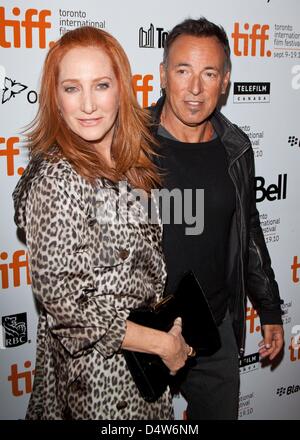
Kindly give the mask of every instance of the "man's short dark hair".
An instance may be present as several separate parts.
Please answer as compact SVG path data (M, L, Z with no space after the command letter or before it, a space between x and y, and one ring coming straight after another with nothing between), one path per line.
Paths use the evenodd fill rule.
M187 19L175 26L169 33L165 41L164 45L163 64L167 66L168 57L170 48L174 41L181 35L189 35L197 37L216 37L222 46L224 50L225 56L225 71L230 70L231 65L230 58L230 48L228 38L226 33L223 27L215 24L209 21L205 17L201 17L198 19Z

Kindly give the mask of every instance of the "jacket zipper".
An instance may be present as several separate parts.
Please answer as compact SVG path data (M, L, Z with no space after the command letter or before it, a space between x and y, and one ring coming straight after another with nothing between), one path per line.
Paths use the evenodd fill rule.
M233 182L236 189L236 193L238 197L240 208L241 223L240 234L240 241L241 245L240 252L240 258L242 266L241 274L242 278L243 296L242 307L243 305L243 319L242 336L241 345L239 348L239 352L241 356L243 356L245 349L245 313L246 315L245 306L245 295L244 272L244 268L242 256L242 228L244 220L243 217L242 209L242 205L240 196L236 182L231 172L232 165L251 147L247 146L234 160L234 161L229 164L228 171L230 176ZM236 297L235 300L236 302Z

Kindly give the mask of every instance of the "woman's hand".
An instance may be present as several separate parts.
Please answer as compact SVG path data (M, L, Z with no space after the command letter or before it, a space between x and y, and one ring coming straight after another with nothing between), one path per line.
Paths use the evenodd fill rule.
M168 336L168 342L164 349L164 353L160 356L163 361L170 370L170 374L175 375L179 369L180 369L184 366L189 355L191 355L191 348L185 341L181 333L182 329L182 323L181 318L176 318L174 322L173 326L167 334Z
M169 332L166 332L139 325L128 320L126 322L126 331L122 346L123 349L146 353L157 354L163 361L170 371L170 374L175 375L185 364L188 357L195 355L195 351L185 341L181 333L182 329L182 323L181 318L176 318L172 327Z

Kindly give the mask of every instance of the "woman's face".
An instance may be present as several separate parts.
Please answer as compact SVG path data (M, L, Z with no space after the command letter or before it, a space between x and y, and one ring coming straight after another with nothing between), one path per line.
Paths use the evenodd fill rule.
M58 105L59 109L64 120L71 130L85 140L94 143L98 150L104 153L104 150L110 150L117 116L119 108L119 86L109 57L101 48L91 47L75 47L67 52L62 59L59 65L59 71L57 91Z

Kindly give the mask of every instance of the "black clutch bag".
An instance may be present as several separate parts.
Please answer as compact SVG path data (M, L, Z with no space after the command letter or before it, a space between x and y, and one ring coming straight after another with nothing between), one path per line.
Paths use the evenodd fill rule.
M182 333L185 340L189 346L193 347L197 355L211 355L221 347L219 332L203 291L194 273L190 271L183 276L175 293L164 298L158 303L151 307L140 308L132 310L128 318L128 320L144 326L167 332L172 328L175 318L182 317ZM122 350L132 376L141 395L147 402L154 402L163 394L172 379L169 370L158 355Z

